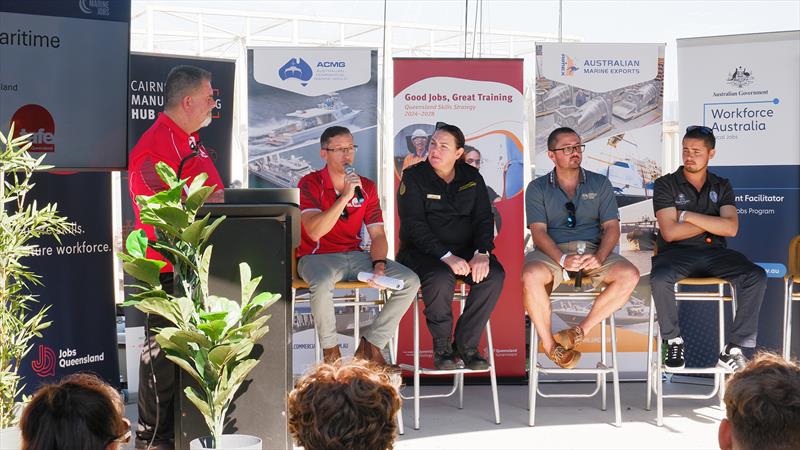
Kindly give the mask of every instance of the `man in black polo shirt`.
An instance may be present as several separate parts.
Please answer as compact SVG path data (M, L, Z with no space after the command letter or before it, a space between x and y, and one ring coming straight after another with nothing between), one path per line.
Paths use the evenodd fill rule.
M682 166L675 172L656 179L653 202L660 231L657 244L658 254L653 257L650 280L665 352L664 362L667 368L679 369L685 366L684 346L678 322L678 314L673 285L681 279L689 277L717 277L729 281L736 291L737 309L726 347L719 357L718 365L736 370L742 369L746 363L741 347L755 347L759 312L766 288L766 272L740 253L726 248L725 238L735 236L738 230L738 220L733 189L729 181L708 171L708 162L715 156L715 138L711 129L704 126L689 126L683 139Z

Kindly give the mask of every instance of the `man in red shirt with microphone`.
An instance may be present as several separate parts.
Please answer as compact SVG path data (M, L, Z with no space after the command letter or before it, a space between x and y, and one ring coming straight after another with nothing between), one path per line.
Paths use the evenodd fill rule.
M205 173L209 176L204 185L216 187L215 193L209 198L209 202L222 201L223 182L213 162L201 144L197 131L210 124L215 101L211 85L211 72L192 66L176 66L168 74L164 90L165 108L154 123L141 137L129 156L129 191L136 219L136 228L145 230L150 241L156 239L153 227L141 223L136 197L140 195L149 196L168 188L155 171L155 165L160 161L165 162L175 171L179 178L189 178L189 184L197 174ZM175 367L165 356L156 342L154 336L150 334L141 354L139 373L140 383L138 397L138 424L136 434L136 448L146 448L152 442L152 449L162 450L174 448L173 396L175 389ZM173 267L169 263L162 269L161 282L164 291L171 292L173 288ZM169 322L159 317L148 318L148 328L170 326ZM148 248L147 258L165 260L158 252Z
M400 320L416 296L421 282L416 274L401 264L386 259L388 247L377 190L374 182L355 173L351 166L357 149L350 132L346 127L334 126L323 131L320 140L320 156L326 163L325 167L302 178L299 182L302 240L297 252L298 262L298 273L309 285L311 308L325 362L333 362L341 357L337 334L333 300L334 283L343 280L355 280L359 272L370 272L375 276L386 276L402 280L404 285L401 289L394 291L378 316L358 344L354 356L383 365L387 364L381 353L393 334ZM369 253L360 249L364 227L371 240Z

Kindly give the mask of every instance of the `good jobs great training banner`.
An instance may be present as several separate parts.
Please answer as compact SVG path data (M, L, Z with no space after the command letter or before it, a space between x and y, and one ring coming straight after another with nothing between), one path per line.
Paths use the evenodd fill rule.
M248 187L253 188L295 188L303 176L324 167L325 163L320 154L319 138L325 129L332 126L343 126L349 129L358 148L352 165L357 173L377 182L378 157L377 136L377 50L366 48L291 48L270 47L248 49ZM294 310L293 359L294 374L303 374L315 361L314 350L317 343L307 292L298 291ZM336 307L336 321L340 344L345 355L354 351L354 335L357 321L361 333L366 331L377 316L378 306L364 306L356 315L352 307ZM378 292L374 289L362 289L357 293L364 300L377 300ZM336 295L352 295L351 290L338 290ZM362 248L367 249L370 243L364 238Z
M495 216L495 254L506 272L503 291L491 318L497 374L501 376L525 376L525 340L520 278L523 261L523 175L523 61L519 59L394 59L394 141L395 193L399 185L403 168L427 157L427 144L436 122L441 121L458 126L465 133L468 159L479 159L478 166L487 185ZM399 359L401 363L413 363L413 312L408 312L400 324ZM431 338L421 309L420 315L421 357L422 365L432 367ZM397 217L395 231L396 239L400 221ZM484 337L481 350L488 353Z
M736 237L728 240L730 247L743 253L766 270L768 275L768 287L760 313L758 345L778 350L782 341L783 285L781 277L785 276L789 241L800 231L800 91L800 31L783 32L685 39L678 39L679 93L681 132L689 125L701 124L713 128L716 139L716 153L710 164L713 172L730 180L734 188L740 228ZM714 306L703 319L705 323L716 323ZM797 338L800 333L795 333L794 350L799 348ZM711 346L716 346L716 335L711 335Z
M619 208L621 235L617 252L635 265L641 273L641 278L629 301L615 316L618 329L618 361L622 372L642 372L647 333L648 313L647 307L650 297L649 276L656 232L656 223L652 202L654 180L663 174L662 128L664 56L664 44L601 44L587 43L571 44L547 43L537 45L536 66L536 106L535 151L533 156L534 178L548 174L554 166L547 153L547 136L556 128L565 126L575 129L586 146L581 167L608 177L613 187ZM558 330L580 323L591 309L591 303L553 302L553 329ZM600 326L588 335L581 352L600 352ZM593 367L597 359L585 355L579 367ZM527 241L526 252L533 248L532 242ZM540 354L540 361L547 361L547 357Z

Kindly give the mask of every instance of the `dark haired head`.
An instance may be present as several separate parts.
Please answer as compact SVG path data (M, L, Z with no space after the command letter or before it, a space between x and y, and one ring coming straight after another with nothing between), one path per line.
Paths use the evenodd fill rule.
M703 140L705 146L710 150L715 149L716 139L711 128L704 126L695 125L687 127L686 132L683 139L696 139Z
M289 396L289 430L297 444L308 450L381 450L392 449L397 430L395 416L401 404L396 386L388 373L365 361L355 360L346 364L339 363L318 365L299 379Z
M164 89L165 107L170 108L179 105L181 100L187 96L191 95L191 92L200 87L202 82L207 80L211 81L212 76L210 72L197 67L186 65L180 65L171 69L167 77Z
M118 393L110 386L95 376L87 374L74 374L66 377L57 383L42 386L34 395L23 411L19 426L21 431L24 450L57 450L62 449L105 450L109 444L121 438L129 429L129 424L125 423L122 414L124 407Z
M342 135L350 135L352 134L348 128L341 126L331 126L324 130L320 137L320 145L322 149L327 148L329 140L335 137Z
M557 139L563 134L572 134L579 135L572 128L566 127L561 127L552 131L549 135L547 141L547 149L550 151L554 150Z
M455 140L456 146L456 150L460 148L464 148L465 144L465 137L462 131L457 126L444 123L445 122L437 122L434 133L439 131L443 131L448 133L452 135Z
M728 425L738 448L750 450L785 450L796 449L800 439L800 366L773 353L764 352L756 355L743 370L735 373L728 380L724 398ZM721 424L721 431L727 424Z

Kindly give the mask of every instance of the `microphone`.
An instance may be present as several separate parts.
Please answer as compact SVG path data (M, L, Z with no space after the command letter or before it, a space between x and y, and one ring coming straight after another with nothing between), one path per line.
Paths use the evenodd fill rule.
M575 282L574 286L576 291L582 290L582 281L583 271L579 270L576 275ZM579 241L577 244L577 254L582 255L585 253L586 245L585 241Z
M365 199L361 190L360 187L356 186L355 191L355 199L356 197L358 203L361 204L363 203ZM345 164L344 167L345 173L348 175L353 174L355 173L355 169L349 164Z

